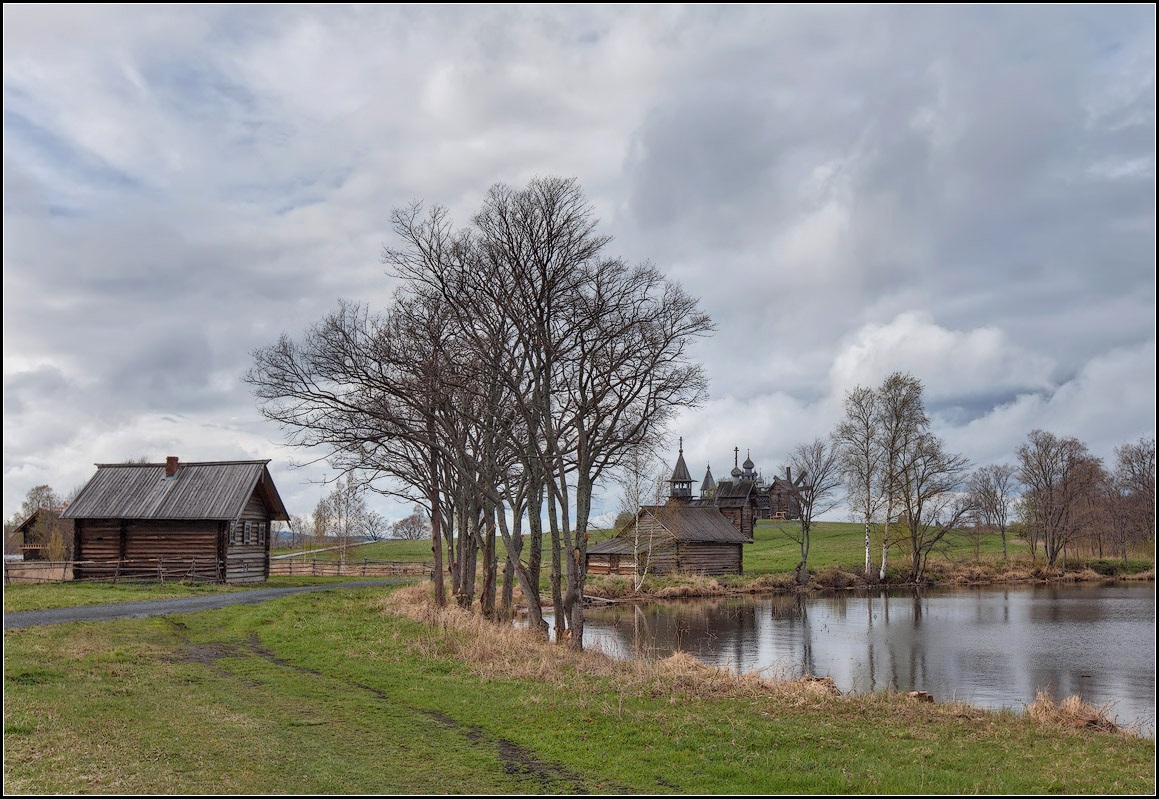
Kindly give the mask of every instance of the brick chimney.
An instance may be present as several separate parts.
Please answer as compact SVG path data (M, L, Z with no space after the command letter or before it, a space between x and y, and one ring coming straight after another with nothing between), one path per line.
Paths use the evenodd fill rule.
M177 456L169 456L166 458L165 475L168 478L174 477L176 472L179 460Z

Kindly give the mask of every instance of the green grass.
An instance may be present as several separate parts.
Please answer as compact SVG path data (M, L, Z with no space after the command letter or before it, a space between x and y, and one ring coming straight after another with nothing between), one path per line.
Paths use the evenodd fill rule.
M347 562L366 560L372 561L421 562L430 563L433 559L430 538L415 541L401 540L388 540L350 545L347 550ZM309 553L306 557L328 562L336 562L340 556L340 551L330 548L337 545L329 541L325 546L325 551L312 552L316 547L311 546L305 549ZM302 550L278 549L271 554L277 555L287 555Z
M15 793L442 793L880 793L885 794L1008 793L1153 794L1155 742L1107 734L1044 727L1011 712L962 711L883 697L840 697L794 702L768 695L725 695L682 677L633 681L615 676L630 665L564 658L562 651L525 644L527 669L509 670L499 649L452 626L421 624L381 610L384 588L311 593L265 603L175 617L47 626L5 632L4 791Z

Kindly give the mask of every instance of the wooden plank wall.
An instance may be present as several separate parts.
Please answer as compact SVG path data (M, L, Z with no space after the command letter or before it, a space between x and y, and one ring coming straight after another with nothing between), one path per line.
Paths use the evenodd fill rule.
M269 532L270 522L269 513L261 499L256 492L250 498L239 520L243 525L247 521L254 525L260 522L266 525L264 541L260 545L254 539L248 544L236 543L225 546L226 572L226 582L233 583L265 582L269 574Z

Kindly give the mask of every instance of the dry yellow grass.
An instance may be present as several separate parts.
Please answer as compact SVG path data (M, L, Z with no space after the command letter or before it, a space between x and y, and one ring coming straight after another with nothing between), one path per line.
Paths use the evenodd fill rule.
M1108 732L1120 732L1121 728L1111 720L1104 710L1084 701L1079 696L1071 696L1057 703L1048 693L1040 690L1037 694L1035 700L1027 709L1027 714L1041 723L1051 725L1080 729L1090 729Z
M840 695L834 683L828 678L807 677L797 680L777 680L753 673L738 674L704 664L688 653L679 652L661 660L618 660L598 650L577 651L545 641L528 629L496 624L461 608L450 606L439 610L433 603L428 585L415 585L396 590L378 603L384 611L404 616L427 625L433 633L421 643L423 655L449 657L465 662L475 675L485 679L507 679L562 680L575 673L616 681L625 690L656 696L682 694L731 698L772 696L795 705L818 702Z

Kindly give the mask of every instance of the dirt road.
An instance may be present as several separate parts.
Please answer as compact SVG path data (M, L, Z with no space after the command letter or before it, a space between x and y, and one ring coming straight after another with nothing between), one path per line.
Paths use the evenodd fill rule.
M138 601L126 603L11 612L4 613L4 629L15 629L40 625L82 621L103 621L124 618L142 618L151 616L189 613L220 608L235 604L253 604L296 593L384 585L413 581L413 577L357 581L322 585L258 589L205 596Z

